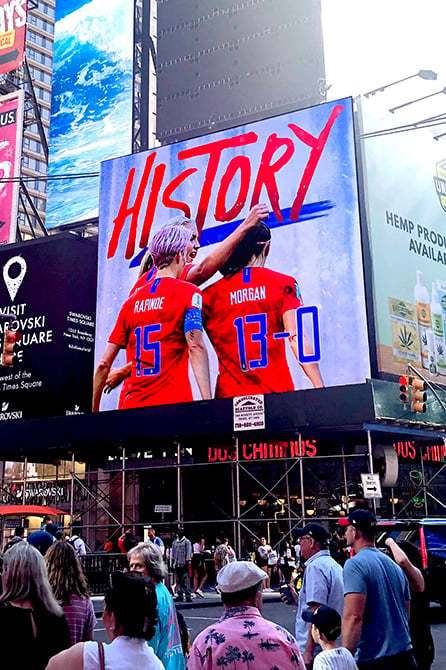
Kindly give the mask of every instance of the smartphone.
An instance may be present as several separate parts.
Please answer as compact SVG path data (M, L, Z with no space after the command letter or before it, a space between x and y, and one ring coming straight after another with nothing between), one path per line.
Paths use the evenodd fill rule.
M286 600L286 604L291 604L295 603L295 598L294 600L293 594L289 585L287 584L283 584L285 585L281 585L279 590L280 594L284 596Z

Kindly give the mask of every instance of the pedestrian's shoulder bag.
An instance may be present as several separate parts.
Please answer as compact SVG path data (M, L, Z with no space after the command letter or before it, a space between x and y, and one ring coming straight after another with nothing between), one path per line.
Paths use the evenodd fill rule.
M103 643L99 641L97 642L98 646L99 662L99 666L100 670L105 670L105 669L104 648Z

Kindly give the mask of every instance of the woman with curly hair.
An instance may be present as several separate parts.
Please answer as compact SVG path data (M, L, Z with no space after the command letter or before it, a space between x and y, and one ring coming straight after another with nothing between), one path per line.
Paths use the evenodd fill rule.
M68 626L62 609L55 598L49 584L44 560L40 552L26 541L18 543L4 554L2 580L3 591L0 598L0 624L1 668L17 667L44 670L51 656L70 646L70 638Z
M111 575L111 588L105 593L103 621L110 644L89 641L79 643L51 659L46 670L99 670L103 668L113 670L165 670L163 665L147 642L154 635L157 619L157 613L155 589L151 581L137 572L127 573L116 572Z
M50 547L45 556L49 580L55 596L63 609L70 629L71 643L75 644L79 642L93 639L93 632L96 622L93 605L79 558L70 543L62 541L57 541Z

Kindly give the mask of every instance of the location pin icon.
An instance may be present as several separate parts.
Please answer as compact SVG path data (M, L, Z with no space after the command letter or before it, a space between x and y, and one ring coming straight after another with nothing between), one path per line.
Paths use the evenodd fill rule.
M27 265L25 259L20 256L14 256L3 266L3 278L12 302L13 302L21 285L27 270ZM10 276L9 271L14 264L18 264L20 267L19 275L12 277Z

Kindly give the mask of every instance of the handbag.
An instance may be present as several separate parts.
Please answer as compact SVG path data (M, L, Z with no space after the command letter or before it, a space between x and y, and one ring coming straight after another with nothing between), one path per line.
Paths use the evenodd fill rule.
M103 643L99 641L97 641L98 647L99 660L99 664L100 670L105 670L105 669L104 648Z

